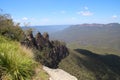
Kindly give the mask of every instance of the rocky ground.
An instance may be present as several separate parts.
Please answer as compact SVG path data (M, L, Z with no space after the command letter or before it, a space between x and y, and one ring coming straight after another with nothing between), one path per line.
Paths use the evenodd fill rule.
M43 68L50 76L50 78L48 79L53 80L79 80L77 78L73 76L61 69L52 69L45 66L43 66Z

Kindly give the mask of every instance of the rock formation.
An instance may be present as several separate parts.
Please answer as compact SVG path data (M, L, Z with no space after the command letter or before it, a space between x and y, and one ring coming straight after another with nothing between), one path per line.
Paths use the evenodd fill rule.
M69 55L68 49L67 48L64 43L57 40L53 41L51 41L50 42L49 37L48 33L44 32L46 33L43 33L43 36L39 31L34 38L34 36L33 36L32 32L30 33L26 36L26 40L25 38L24 41L21 42L21 44L26 46L27 47L36 49L38 52L39 53L35 53L36 57L36 60L42 63L42 64L52 68L57 68L58 65L60 61L64 58Z

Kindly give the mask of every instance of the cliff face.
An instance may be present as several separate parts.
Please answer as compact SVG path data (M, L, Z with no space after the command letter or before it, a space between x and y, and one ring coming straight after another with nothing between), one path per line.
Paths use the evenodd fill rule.
M43 36L39 31L34 38L34 36L33 35L31 31L27 36L26 34L26 39L25 37L24 41L21 42L21 44L27 46L25 47L33 48L38 51L35 51L35 56L37 57L35 57L37 61L41 62L42 64L52 68L57 68L58 65L60 61L64 58L69 55L69 53L67 47L66 48L65 43L58 41L59 40L51 41L50 42L49 37L48 33L44 32L46 33L43 33Z

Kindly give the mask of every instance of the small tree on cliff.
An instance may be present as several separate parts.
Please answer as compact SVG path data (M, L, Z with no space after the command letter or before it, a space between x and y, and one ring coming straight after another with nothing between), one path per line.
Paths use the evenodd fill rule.
M12 39L15 40L19 41L23 39L24 35L24 33L22 29L20 28L19 23L15 24L12 19L10 15L8 14L0 14L0 34Z

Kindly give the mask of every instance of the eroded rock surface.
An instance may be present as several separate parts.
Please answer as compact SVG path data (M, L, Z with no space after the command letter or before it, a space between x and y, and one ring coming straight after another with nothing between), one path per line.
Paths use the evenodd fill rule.
M53 69L43 66L43 68L50 76L49 80L79 80L74 76L73 76L61 69Z
M64 58L69 55L69 53L67 47L66 47L64 42L61 42L57 40L51 41L49 39L49 34L45 32L44 34L43 32L43 36L39 31L35 36L35 38L32 33L31 31L27 36L26 34L26 38L21 42L21 44L26 46L30 48L33 48L37 50L36 57L36 59L42 63L43 65L53 68L57 68L58 65L60 61Z

